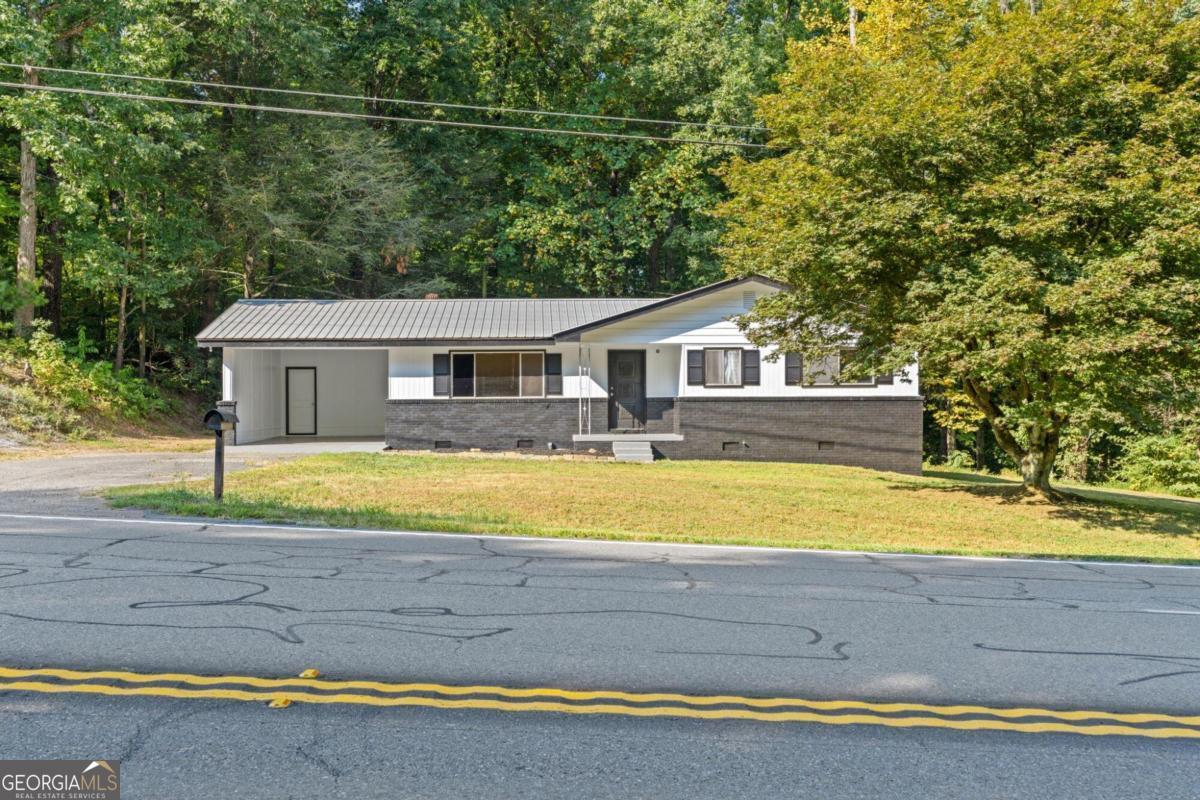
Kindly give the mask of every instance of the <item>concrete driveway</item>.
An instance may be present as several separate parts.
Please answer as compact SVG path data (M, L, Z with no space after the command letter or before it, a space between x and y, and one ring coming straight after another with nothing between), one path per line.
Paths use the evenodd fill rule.
M57 456L22 459L0 460L0 510L13 511L38 510L45 513L113 512L93 494L98 490L121 485L164 482L212 476L213 452L167 452L126 452L74 453ZM377 452L383 449L383 440L358 438L340 439L308 437L270 440L226 449L226 469L231 471L322 452ZM141 517L141 511L116 512L120 516Z

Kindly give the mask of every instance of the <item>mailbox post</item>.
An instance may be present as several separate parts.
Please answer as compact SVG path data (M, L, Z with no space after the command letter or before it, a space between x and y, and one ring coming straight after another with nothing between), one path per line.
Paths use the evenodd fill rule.
M215 501L221 501L223 495L224 451L224 431L233 430L238 420L236 415L232 412L223 412L215 408L206 413L204 420L205 427L213 431L215 436L214 495Z

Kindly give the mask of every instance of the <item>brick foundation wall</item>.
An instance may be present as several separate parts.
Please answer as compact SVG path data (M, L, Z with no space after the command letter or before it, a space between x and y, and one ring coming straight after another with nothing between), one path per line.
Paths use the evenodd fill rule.
M729 459L837 464L916 474L921 470L922 397L837 397L833 398L647 398L647 433L682 433L684 441L653 444L663 457L679 459ZM530 440L533 451L545 451L549 442L566 451L574 447L572 437L578 430L578 400L571 398L550 398L535 400L469 399L387 401L386 440L395 449L434 449L438 441L448 443L450 449L514 450L520 440ZM601 399L592 401L593 432L604 432L607 425L607 403ZM608 452L607 443L588 443L578 446Z
M646 433L678 433L678 417L676 413L676 398L647 398L646 423ZM593 418L593 431L600 431Z
M397 449L435 449L437 442L450 442L449 449L516 450L521 439L531 440L531 449L544 452L552 442L559 449L573 449L572 436L578 432L578 400L574 398L514 399L477 399L457 398L452 400L387 400L385 434L387 446ZM603 402L593 401L593 429L606 429L607 418Z
M848 397L844 398L677 398L675 411L683 441L655 443L655 448L667 458L692 459L729 459L802 462L857 466L919 475L922 461L922 397Z

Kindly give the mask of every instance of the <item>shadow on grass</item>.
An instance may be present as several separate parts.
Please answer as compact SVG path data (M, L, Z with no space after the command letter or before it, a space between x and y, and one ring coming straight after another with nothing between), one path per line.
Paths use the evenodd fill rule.
M626 531L603 528L575 528L519 523L499 516L482 514L453 514L407 513L366 506L334 509L264 500L243 500L234 493L227 493L221 502L214 501L207 489L194 489L187 486L166 488L151 485L111 488L101 494L115 508L135 508L184 517L203 517L282 525L305 525L351 529L529 536L533 537L594 539L628 541L703 542L703 537L671 536L639 531ZM764 543L753 539L735 540L729 543L759 545Z
M924 470L924 476L950 481L949 485L909 484L895 484L889 487L893 490L958 492L987 498L1002 504L1044 506L1051 518L1077 522L1087 528L1116 529L1142 534L1192 537L1200 539L1200 501L1183 498L1165 497L1089 487L1055 486L1061 497L1054 502L1026 493L1018 480L998 476L941 470Z
M972 472L963 472L951 470L943 470L923 469L922 476L982 485L1012 487L1021 485L1017 481L996 475L990 475Z

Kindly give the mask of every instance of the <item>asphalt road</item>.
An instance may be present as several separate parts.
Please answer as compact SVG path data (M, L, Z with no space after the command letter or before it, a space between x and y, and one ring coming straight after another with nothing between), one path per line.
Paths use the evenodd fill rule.
M121 519L57 518L32 509L0 515L0 666L277 677L315 668L328 678L841 700L1200 714L1200 569L1188 568L871 555L316 530ZM956 730L462 709L304 704L272 711L259 702L151 697L111 697L21 691L0 693L0 757L122 758L126 797L710 797L1200 797L1200 740Z

